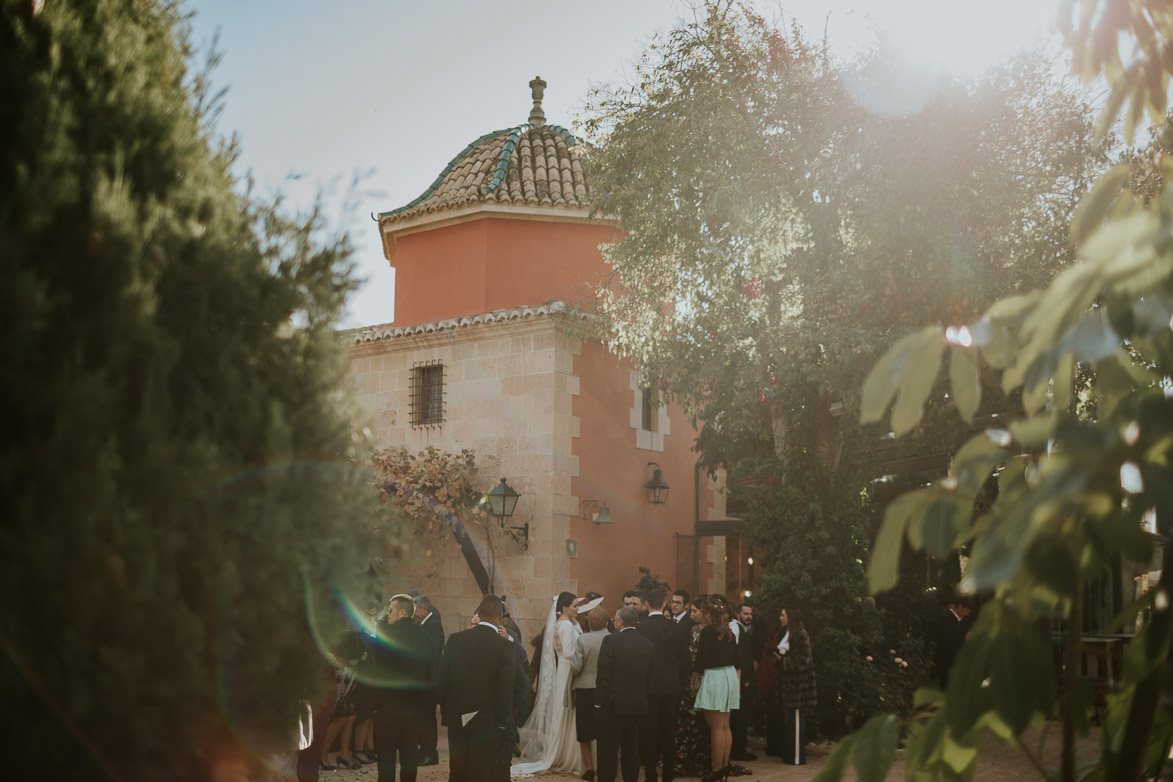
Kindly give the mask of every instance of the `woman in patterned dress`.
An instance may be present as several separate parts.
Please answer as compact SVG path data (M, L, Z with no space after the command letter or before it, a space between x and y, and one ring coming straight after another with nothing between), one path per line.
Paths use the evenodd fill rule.
M711 770L711 759L709 730L703 718L693 707L695 693L690 684L684 688L677 726L677 749L676 776L703 776ZM703 624L703 612L709 603L704 596L699 596L690 604L690 617L694 623L689 629L689 669L691 670L696 658L698 640Z

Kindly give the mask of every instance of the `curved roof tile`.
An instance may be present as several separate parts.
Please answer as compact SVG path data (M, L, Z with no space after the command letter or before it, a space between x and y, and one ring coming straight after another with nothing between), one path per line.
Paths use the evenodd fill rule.
M477 203L586 208L591 192L575 147L581 141L560 125L524 125L495 131L478 138L453 158L427 190L405 206L378 215L381 222L401 222L423 215Z
M346 338L354 345L376 342L407 336L446 331L465 327L516 320L534 317L554 315L558 313L582 314L558 300L553 300L537 306L525 306L433 322L396 327L391 324L376 325L362 328L347 334Z

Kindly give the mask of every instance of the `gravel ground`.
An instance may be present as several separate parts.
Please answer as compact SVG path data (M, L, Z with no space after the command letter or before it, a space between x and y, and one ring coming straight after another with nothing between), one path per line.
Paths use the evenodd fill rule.
M978 769L975 778L979 782L1032 782L1045 778L1023 751L1005 746L987 736L979 753ZM789 766L772 757L766 758L761 751L761 740L751 737L750 747L760 758L756 761L743 763L755 773L737 779L751 782L758 780L773 782L804 782L813 778L823 766L832 748L830 744L808 746L808 763L804 766ZM1049 773L1057 772L1059 765L1060 730L1057 723L1049 726L1049 730L1028 732L1025 743ZM376 782L376 767L372 764L356 770L322 771L321 782ZM448 772L445 738L441 729L440 765L420 768L417 778L418 782L447 782ZM1095 757L1097 752L1098 728L1088 736L1078 738L1077 760L1082 761ZM888 782L897 782L904 779L903 753L899 753L896 762L887 777ZM569 782L579 777L550 773L541 777L542 782ZM849 772L848 779L854 779L854 774Z

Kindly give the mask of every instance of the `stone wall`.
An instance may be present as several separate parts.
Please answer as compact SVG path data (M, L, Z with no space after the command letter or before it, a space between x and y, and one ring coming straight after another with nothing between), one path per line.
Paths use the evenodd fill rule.
M355 345L350 352L352 381L356 398L368 413L373 440L378 448L402 445L415 454L429 445L454 454L465 448L474 449L486 491L503 476L522 495L511 523L514 527L529 524L529 550L512 541L492 522L488 528L470 528L495 592L507 594L509 608L528 638L540 632L553 594L577 587L570 579L566 541L577 505L570 492L570 480L579 468L570 443L580 430L571 410L571 398L579 393L579 380L573 373L573 356L582 349L580 338L570 334L559 316L543 315L401 336ZM394 579L403 588L410 586L428 593L443 614L447 632L462 629L481 595L457 545L438 545L429 554L413 549ZM438 426L412 427L409 417L412 365L434 360L444 364L446 421Z

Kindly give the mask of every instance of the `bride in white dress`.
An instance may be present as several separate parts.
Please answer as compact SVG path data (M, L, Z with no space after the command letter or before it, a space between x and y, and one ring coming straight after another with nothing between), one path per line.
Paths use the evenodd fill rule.
M538 692L533 712L520 731L521 761L511 766L511 777L526 777L538 774L556 772L579 775L585 768L576 734L575 712L571 698L570 659L581 631L577 619L576 596L569 592L563 592L554 599L545 627L538 683Z

